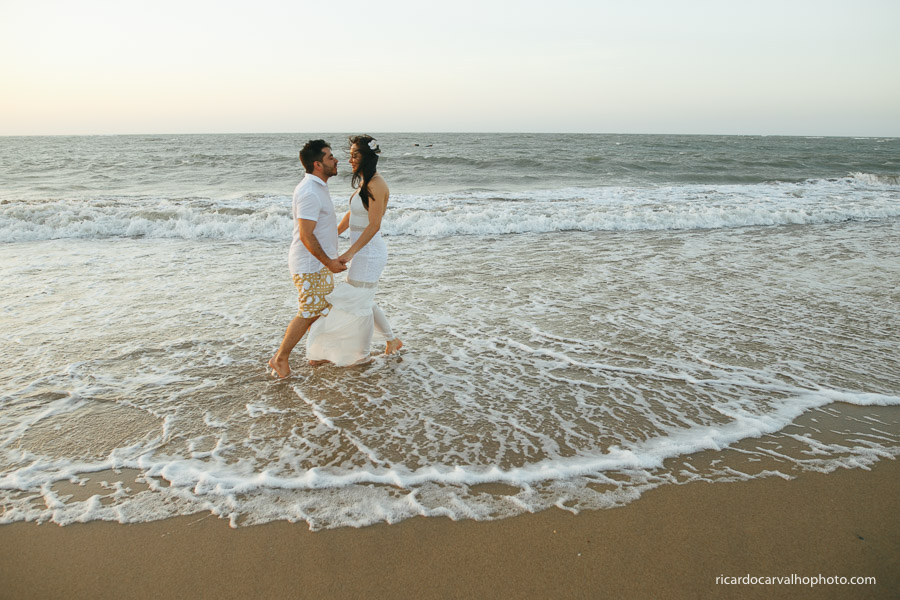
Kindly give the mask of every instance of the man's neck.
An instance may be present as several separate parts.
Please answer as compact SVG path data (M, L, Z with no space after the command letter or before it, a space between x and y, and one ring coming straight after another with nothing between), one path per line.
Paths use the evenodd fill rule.
M324 171L320 170L316 169L318 170L314 170L311 174L317 177L323 181L323 182L327 183L329 176L324 173Z

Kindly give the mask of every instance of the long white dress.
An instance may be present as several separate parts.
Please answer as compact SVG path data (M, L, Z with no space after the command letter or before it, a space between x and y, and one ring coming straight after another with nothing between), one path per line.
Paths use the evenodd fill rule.
M327 316L321 317L313 323L307 334L307 359L312 361L327 360L338 366L346 366L368 359L374 342L382 342L394 339L394 335L384 314L374 301L378 281L387 261L387 249L380 231L351 259L345 281L336 282L334 291L325 298L333 305ZM356 242L369 223L368 214L358 194L351 196L349 225L351 245Z

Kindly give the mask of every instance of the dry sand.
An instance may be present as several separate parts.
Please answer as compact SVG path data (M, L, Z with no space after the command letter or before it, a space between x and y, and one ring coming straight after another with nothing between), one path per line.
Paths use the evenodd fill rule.
M454 522L439 518L415 518L393 525L311 532L304 525L281 522L233 530L224 520L202 515L134 525L100 522L62 527L52 524L19 523L0 527L0 595L3 599L100 598L748 598L900 598L900 461L882 460L871 470L845 470L827 475L805 474L791 482L776 478L735 483L696 483L658 488L622 508L572 514L556 509L495 522ZM876 585L853 586L839 585L716 585L717 576L875 576Z

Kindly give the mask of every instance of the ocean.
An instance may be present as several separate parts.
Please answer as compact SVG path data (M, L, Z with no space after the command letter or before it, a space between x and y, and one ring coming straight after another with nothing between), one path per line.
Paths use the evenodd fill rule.
M287 265L292 190L303 176L297 153L307 138L329 139L342 166L328 186L340 214L351 196L346 133L176 136L0 137L0 522L141 522L210 511L237 527L284 519L318 529L397 522L416 515L489 520L556 507L573 512L622 506L652 488L698 481L720 482L867 467L900 455L900 138L500 134L379 134L380 170L392 189L383 229L390 257L376 298L406 346L399 356L382 356L374 347L371 362L347 368L306 366L301 342L292 358L293 377L277 381L265 371L297 306Z

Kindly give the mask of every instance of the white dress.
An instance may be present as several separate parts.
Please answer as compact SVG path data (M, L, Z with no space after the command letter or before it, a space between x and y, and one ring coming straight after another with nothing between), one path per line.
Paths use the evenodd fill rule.
M310 328L307 335L307 359L313 361L326 360L338 366L346 366L368 359L374 342L382 342L394 339L393 333L384 314L374 301L378 281L387 261L387 248L379 231L351 260L345 281L336 282L334 291L325 298L333 305L327 316L318 318ZM349 225L351 245L356 242L369 223L368 214L358 194L351 196Z

